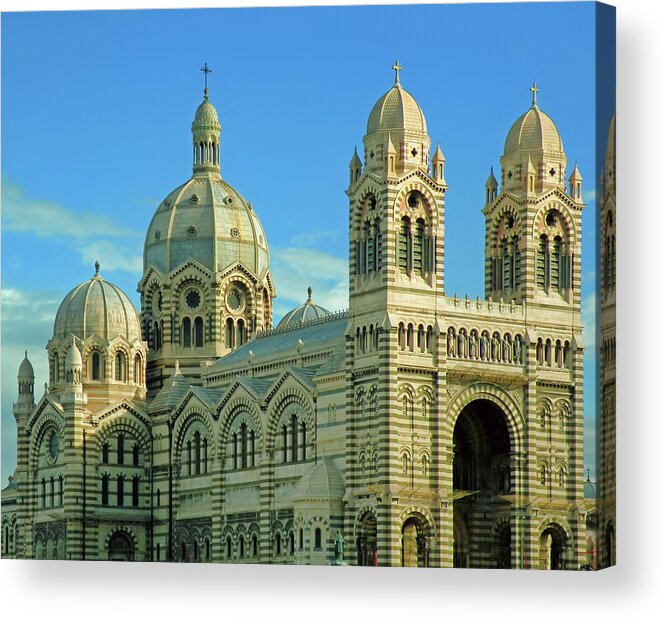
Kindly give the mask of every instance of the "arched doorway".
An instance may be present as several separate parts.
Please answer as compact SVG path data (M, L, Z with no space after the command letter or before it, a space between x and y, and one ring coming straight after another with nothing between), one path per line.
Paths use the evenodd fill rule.
M129 535L124 532L116 532L111 538L108 545L109 551L109 560L114 561L133 561L134 557L134 544Z
M454 455L453 468L454 524L465 524L464 542L457 538L463 531L460 525L456 525L456 538L454 546L454 565L462 565L473 568L511 567L511 549L512 541L510 523L511 503L504 496L511 494L512 462L512 443L507 417L495 403L484 399L477 399L466 405L459 414L453 432ZM506 524L498 529L494 526L498 520Z
M454 543L453 568L464 568L468 567L468 561L469 543L468 530L465 523L463 521L460 513L456 512L454 515Z
M605 560L604 567L608 567L612 566L616 563L615 556L615 533L613 525L609 522L606 527L605 536Z
M402 567L425 567L429 566L429 552L428 547L429 527L423 516L414 514L408 517L404 522L402 528L401 546L402 548Z
M567 541L567 536L560 526L553 524L549 524L541 534L539 540L539 568L542 570L562 570L566 568L565 563L565 557Z
M377 566L378 562L377 551L377 523L376 516L371 512L367 511L362 516L358 524L356 545L357 549L357 560L358 566Z

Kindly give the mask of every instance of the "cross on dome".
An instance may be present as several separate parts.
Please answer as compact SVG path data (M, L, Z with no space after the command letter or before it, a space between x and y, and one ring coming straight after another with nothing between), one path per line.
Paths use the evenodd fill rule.
M204 95L207 100L208 94L208 89L207 84L208 74L212 72L212 71L213 70L208 67L207 62L204 62L204 67L200 69L204 74Z
M537 86L535 80L530 90L533 94L532 101L532 106L536 107L537 103L537 94L540 90Z
M400 84L399 73L403 68L400 64L398 60L396 60L394 65L392 67L393 71L394 69L396 74L395 77L395 84Z

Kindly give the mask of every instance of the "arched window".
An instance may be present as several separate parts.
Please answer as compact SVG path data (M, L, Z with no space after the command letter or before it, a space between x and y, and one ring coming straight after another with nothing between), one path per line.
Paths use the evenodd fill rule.
M322 533L321 529L317 527L315 530L315 541L314 546L316 550L321 550L322 546Z
M104 443L102 447L102 461L105 465L109 463L109 445L108 443Z
M139 497L140 479L138 476L134 476L132 480L132 507L139 507Z
M226 555L227 559L232 559L232 542L231 537L227 535L226 540Z
M239 537L238 541L239 545L239 557L244 559L245 555L245 540L243 535L241 534Z
M241 468L247 468L248 464L248 436L247 425L243 422L240 426L240 432L241 454Z
M159 489L157 489L156 498L156 503L157 507L160 507L161 505L161 490Z
M402 218L398 235L398 248L397 257L398 267L403 273L407 273L410 269L410 248L411 242L410 221L408 217Z
M187 548L185 540L181 541L181 549L180 553L182 562L187 562L188 559L187 554Z
M143 385L143 381L142 364L141 355L137 354L134 361L134 383L137 385Z
M99 352L93 352L91 362L91 370L92 380L101 380L101 357Z
M372 273L375 268L375 251L374 240L370 233L370 226L369 222L365 222L363 229L363 234L365 246L365 259L366 257L365 270L366 273Z
M246 328L244 320L242 318L237 320L237 337L236 341L238 347L244 344L246 340Z
M191 347L191 320L189 317L185 317L182 322L182 347Z
M138 444L134 444L132 450L132 465L136 467L139 466L139 448Z
M162 343L162 336L159 325L157 321L155 321L154 326L154 345L156 350L157 350L161 349Z
M557 236L553 241L552 246L550 260L550 287L555 291L559 291L561 282L560 279L561 257L561 238Z
M298 427L298 418L294 413L291 417L291 462L297 462L299 453L298 450L298 442L299 438Z
M226 319L225 328L225 343L227 348L231 349L235 348L234 336L235 332L233 319L230 317Z
M199 431L195 431L194 436L194 454L195 472L198 476L201 472L201 436Z
M53 357L53 381L57 383L58 382L60 381L60 373L59 356L57 352L54 352Z
M292 557L295 553L295 536L293 531L290 531L288 536L289 540L289 553Z
M517 237L513 241L513 253L514 275L514 288L517 289L521 286L521 253L519 249L519 241Z
M400 323L398 327L398 340L399 350L406 350L406 336L405 327L404 323Z
M187 440L187 446L186 455L187 463L188 475L192 475L193 468L192 463L193 460L192 455L192 444L191 440Z
M109 476L110 475L106 474L102 476L101 497L101 501L102 505L107 506L109 503Z
M277 556L281 555L282 550L281 549L281 537L280 532L276 532L275 534L274 545L275 555Z
M252 556L257 558L258 554L258 538L256 534L252 534Z
M415 233L413 239L413 271L420 276L424 275L426 270L425 259L425 222L421 219L416 220Z
M60 506L64 505L64 480L63 475L59 476L59 502L58 502Z
M118 351L115 356L115 381L126 381L126 357L123 351Z
M541 235L539 241L537 250L536 271L536 284L539 289L546 291L548 284L546 276L547 268L547 254L548 250L547 246L548 244L546 235Z
M299 533L299 549L302 550L304 549L304 532L302 528L300 528Z
M382 270L383 263L382 250L383 252L382 241L382 236L380 228L380 224L378 221L375 225L375 234L376 252L376 256L377 272Z
M117 506L124 506L124 475L117 475L117 485L116 492Z
M204 332L203 319L200 317L196 317L194 323L194 337L195 347L203 347L204 343Z
M124 464L124 434L118 434L117 439L117 462L120 466Z

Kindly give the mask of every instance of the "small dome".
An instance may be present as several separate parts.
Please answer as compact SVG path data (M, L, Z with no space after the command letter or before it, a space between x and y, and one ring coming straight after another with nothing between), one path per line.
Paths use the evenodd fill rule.
M426 133L427 129L424 114L411 94L408 93L398 82L376 102L370 114L367 125L367 134L382 130L403 130Z
M102 279L99 273L99 265L97 262L95 276L72 289L63 300L57 312L54 324L54 338L69 338L73 334L82 341L93 334L110 341L117 336L122 336L131 342L141 338L141 332L137 312L126 294L118 287Z
M306 302L291 311L284 316L278 324L278 329L289 326L300 325L304 323L331 315L330 311L314 303L312 299L312 290L310 286L308 289L308 298Z
M536 152L563 153L563 144L559 133L552 119L534 104L529 110L518 118L509 131L504 145L504 157L518 152L531 153Z
M32 365L28 358L26 350L25 356L21 363L19 367L18 374L18 379L29 380L34 380L34 370Z
M200 125L211 125L219 127L221 126L219 122L218 115L216 109L208 100L206 95L205 99L199 106L196 111L193 126Z
M65 364L66 368L70 368L78 366L82 366L82 357L78 347L75 343L74 338L72 338L72 343L68 350L67 355L65 360Z
M329 457L324 457L319 463L303 475L293 496L304 499L341 499L345 491L345 484L341 473Z
M595 488L594 484L590 480L588 476L584 483L583 488L583 495L585 499L595 499L596 495Z

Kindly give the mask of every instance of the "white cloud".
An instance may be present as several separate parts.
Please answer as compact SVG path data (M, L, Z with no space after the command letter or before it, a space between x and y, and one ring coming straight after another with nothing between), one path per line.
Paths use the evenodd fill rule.
M313 248L289 247L271 249L271 271L276 284L278 297L274 307L276 318L306 301L307 297L307 289L310 285L313 290L313 300L318 304L332 311L342 310L348 307L348 261Z
M583 189L583 191L582 191L584 203L588 205L593 202L595 201L597 193L595 188L591 188L593 189Z
M2 224L5 231L24 233L30 233L43 238L50 238L58 242L65 243L81 256L82 263L89 265L100 259L106 271L117 270L140 274L142 270L142 256L135 252L143 246L140 242L141 232L118 225L113 219L105 215L89 211L74 211L54 202L34 199L25 196L21 188L3 180L2 189L3 206L2 215Z
M320 243L326 241L335 241L338 237L338 232L335 230L329 230L325 231L309 232L302 233L293 237L289 241L290 246L308 247L315 247Z

